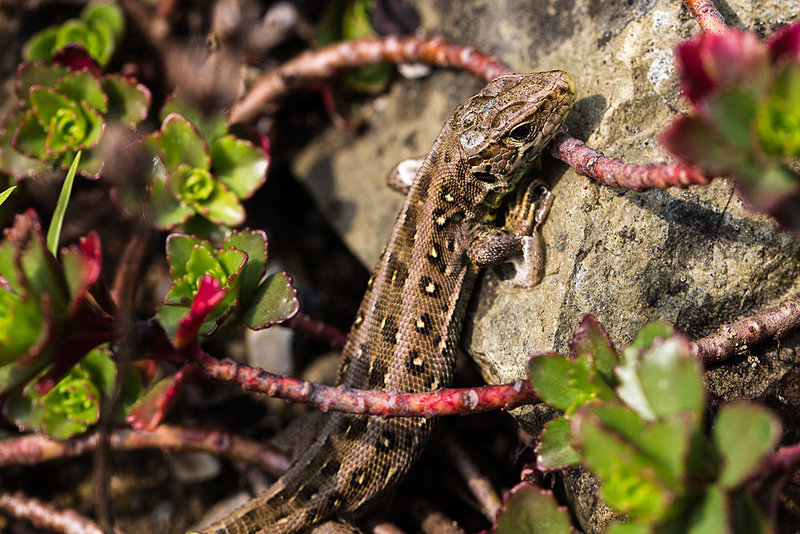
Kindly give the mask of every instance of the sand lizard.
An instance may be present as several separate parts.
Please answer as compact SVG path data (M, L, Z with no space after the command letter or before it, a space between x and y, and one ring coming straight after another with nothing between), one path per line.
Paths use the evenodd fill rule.
M541 73L503 75L490 82L481 92L461 104L449 118L416 175L384 251L374 271L343 350L337 383L353 388L412 392L434 390L450 384L463 314L478 268L524 257L515 282L526 286L537 282L541 275L539 240L530 235L544 214L532 202L533 186L524 191L514 212L506 217L506 231L490 225L491 216L506 195L514 189L561 125L575 100L574 80L561 70ZM390 418L331 413L314 441L271 488L223 520L202 531L211 534L289 533L303 530L323 520L353 516L401 479L416 459L430 433L433 421L423 418Z

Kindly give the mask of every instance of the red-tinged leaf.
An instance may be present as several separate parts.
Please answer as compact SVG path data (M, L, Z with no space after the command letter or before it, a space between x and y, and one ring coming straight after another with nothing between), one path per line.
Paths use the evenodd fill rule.
M696 165L700 167L709 174L725 174L735 168L743 156L725 143L707 122L697 116L680 115L658 136L658 141L673 154L682 161Z
M280 272L269 276L264 281L255 291L251 304L242 316L243 322L249 327L255 330L266 328L274 324L283 322L294 316L299 312L300 306L296 290L293 285L291 276L284 272Z
M150 431L157 427L177 400L183 388L184 381L176 374L175 376L163 378L146 391L134 404L127 415L126 420L134 429Z
M30 106L30 88L35 85L39 85L47 87L54 87L62 77L68 74L68 69L60 66L46 64L42 61L37 61L32 63L25 63L20 65L17 70L15 82L15 91L26 107Z
M193 301L188 313L179 323L178 329L172 344L178 349L185 347L187 343L195 338L200 327L216 305L225 297L227 290L221 287L221 283L210 275L205 275L200 281L197 293Z
M769 60L767 48L758 39L755 34L733 29L723 35L709 34L705 33L679 45L676 49L676 63L684 92L689 100L696 106L702 106L709 95L720 88L733 87L748 87L759 86L767 81L769 68Z
M587 314L574 333L569 345L571 354L576 356L591 355L596 369L600 374L612 387L616 382L613 370L619 360L617 352L609 336L597 319L592 314Z
M769 51L773 62L786 61L800 61L800 23L795 23L780 30L773 35L768 42Z
M98 234L93 231L81 239L78 244L62 250L62 266L71 300L68 309L68 313L73 314L84 300L90 289L98 280L101 272L102 258L100 242Z

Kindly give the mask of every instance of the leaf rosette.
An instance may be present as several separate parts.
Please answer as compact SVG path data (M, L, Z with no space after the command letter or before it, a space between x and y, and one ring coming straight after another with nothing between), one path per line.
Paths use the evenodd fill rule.
M116 191L116 196L128 213L136 213L143 201L146 219L158 228L169 229L186 222L194 215L198 215L213 223L232 227L243 224L246 212L240 201L248 198L264 183L269 160L264 151L247 140L240 139L229 133L222 120L205 120L187 106L173 98L165 107L160 131L142 139L141 147L154 161L146 201L127 191Z
M18 109L7 118L0 129L0 169L19 178L41 172L50 167L67 168L79 150L83 153L78 171L87 176L98 177L102 170L103 163L100 145L108 122L119 123L128 129L133 128L146 117L150 101L150 93L144 86L121 76L109 75L100 76L89 68L71 70L63 66L36 62L21 65L17 72L15 89L20 101Z
M800 24L794 24L778 32L766 43L762 43L755 34L733 29L722 35L702 34L678 46L675 51L677 68L684 93L692 105L692 112L679 117L660 136L661 143L679 158L702 168L711 174L732 175L748 200L758 207L766 210L791 227L800 228L797 211L800 200L800 53Z
M13 226L5 231L3 240L0 244L0 393L19 387L41 372L46 372L38 384L47 391L78 361L95 346L114 338L113 321L88 302L88 295L100 277L101 257L99 239L95 233L90 233L76 245L62 251L60 265L49 251L36 214L30 210L17 216Z
M196 237L182 234L171 234L167 240L167 256L172 284L164 298L156 317L177 349L183 347L197 335L212 336L230 317L240 319L250 328L259 329L287 320L298 312L299 305L291 277L283 271L266 277L267 247L266 235L263 231L243 230L234 232L217 247Z
M102 3L86 5L79 18L68 20L60 25L47 28L35 34L25 45L23 49L23 59L30 62L38 60L51 61L57 52L68 46L80 46L87 52L90 57L103 67L108 64L124 34L124 16L121 9L113 4Z

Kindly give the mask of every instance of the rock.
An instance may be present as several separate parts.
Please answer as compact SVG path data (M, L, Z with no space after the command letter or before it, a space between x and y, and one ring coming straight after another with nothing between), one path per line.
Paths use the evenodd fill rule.
M749 211L724 179L717 179L711 186L640 193L609 189L578 175L548 156L539 175L551 185L555 202L542 230L546 246L546 273L540 285L526 290L500 282L495 271L486 272L476 289L461 341L490 383L503 383L526 376L526 358L533 352L564 351L572 332L587 312L596 315L617 344L624 346L647 321L666 320L696 339L723 325L800 294L800 247L766 217ZM700 30L684 5L676 0L640 0L626 3L589 0L484 3L476 0L461 3L458 11L433 2L417 2L426 34L439 34L494 54L521 71L559 69L570 71L578 82L579 100L567 123L571 133L607 155L642 164L669 160L654 138L686 105L679 92L673 65L673 46ZM400 159L425 153L453 108L483 85L467 73L439 70L425 80L398 80L387 94L361 106L370 130L360 136L331 130L318 137L297 160L295 170L356 255L370 266L379 257L402 199L383 186L384 176ZM775 344L756 347L729 363L706 372L707 388L721 399L760 398L783 417L787 441L798 441L798 361L799 335ZM799 17L791 3L777 1L753 2L729 0L723 13L730 24L767 34ZM596 499L575 498L582 527L591 532L602 531L611 516ZM552 412L536 406L514 410L514 417L534 436ZM564 484L569 492L590 485L577 473Z

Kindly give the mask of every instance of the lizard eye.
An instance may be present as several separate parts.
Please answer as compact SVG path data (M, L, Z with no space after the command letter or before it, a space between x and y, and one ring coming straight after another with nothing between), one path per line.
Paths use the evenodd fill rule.
M491 184L496 182L497 180L496 176L486 172L476 172L472 175L480 181Z
M527 139L531 131L530 125L526 123L518 126L514 128L510 131L509 136L513 139L517 141L523 141Z

